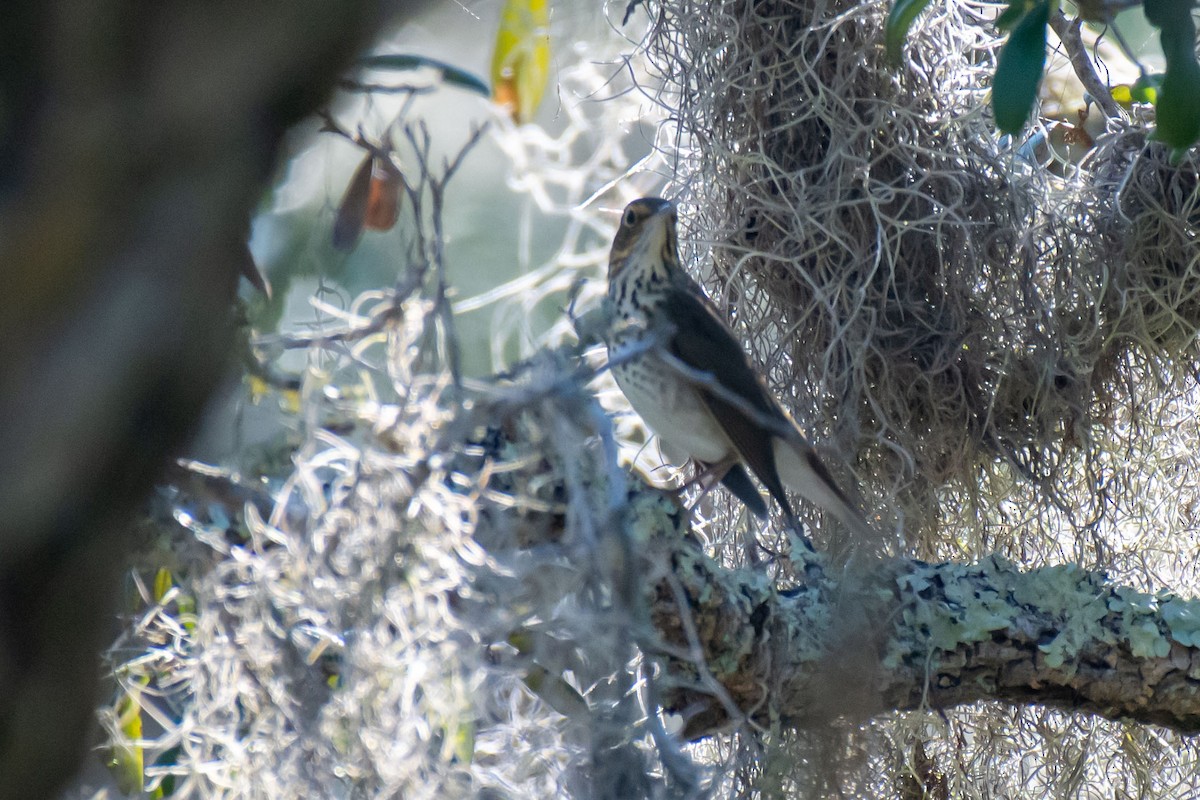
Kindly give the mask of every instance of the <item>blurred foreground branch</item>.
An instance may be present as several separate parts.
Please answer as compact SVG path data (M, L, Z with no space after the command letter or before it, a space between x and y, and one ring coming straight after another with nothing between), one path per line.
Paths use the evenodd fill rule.
M80 0L65 4L18 2L7 6L0 41L6 56L0 79L0 262L6 265L5 301L0 309L0 627L0 797L42 798L71 775L92 715L97 652L110 631L107 614L119 567L129 546L129 517L174 449L194 430L207 399L225 371L233 330L230 307L246 254L249 217L273 168L282 133L324 100L382 15L379 0L340 3L156 3Z

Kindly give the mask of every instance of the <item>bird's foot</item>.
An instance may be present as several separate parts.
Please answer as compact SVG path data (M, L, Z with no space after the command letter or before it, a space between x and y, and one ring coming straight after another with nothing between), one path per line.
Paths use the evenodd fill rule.
M696 484L701 487L700 493L688 508L689 513L695 510L703 500L722 479L736 462L730 459L729 461L707 464L700 462L696 462L697 470L694 476L680 487L681 493Z
M787 555L793 564L801 568L806 578L811 581L819 580L824 574L825 559L817 550L805 532L805 526L791 514L785 520L785 529L790 535L790 547Z
M795 541L799 543L805 551L805 555L816 555L817 551L811 540L806 533L804 524L793 515L789 514L785 520L784 526L786 531L794 535Z
M695 461L696 471L693 477L683 485L685 489L697 484L702 487L702 497L723 479L725 475L736 462L736 460L731 459L722 462L708 463Z

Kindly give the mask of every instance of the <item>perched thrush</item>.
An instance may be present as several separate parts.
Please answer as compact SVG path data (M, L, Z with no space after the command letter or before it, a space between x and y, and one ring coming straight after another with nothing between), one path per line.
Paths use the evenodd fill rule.
M758 516L765 516L766 506L744 469L748 466L793 521L794 515L784 488L790 489L832 514L856 535L872 537L872 530L838 486L807 440L773 397L734 336L697 283L684 272L678 260L675 205L660 198L642 198L627 205L610 254L608 295L616 317L607 347L614 377L632 406L664 443L666 452L677 451L709 469Z

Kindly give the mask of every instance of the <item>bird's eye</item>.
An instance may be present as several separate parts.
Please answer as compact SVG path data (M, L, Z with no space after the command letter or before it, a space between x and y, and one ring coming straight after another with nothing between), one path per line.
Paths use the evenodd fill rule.
M623 224L627 226L631 226L635 224L637 220L637 213L632 209L627 209L624 214L623 220Z

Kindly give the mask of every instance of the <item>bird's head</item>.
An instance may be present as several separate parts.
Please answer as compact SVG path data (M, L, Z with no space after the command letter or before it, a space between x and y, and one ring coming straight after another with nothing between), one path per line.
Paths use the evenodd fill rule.
M641 198L628 204L622 213L621 222L610 253L609 276L610 281L617 277L629 264L636 264L648 270L665 270L668 265L676 267L678 262L676 232L677 215L675 206L672 202L659 198Z

